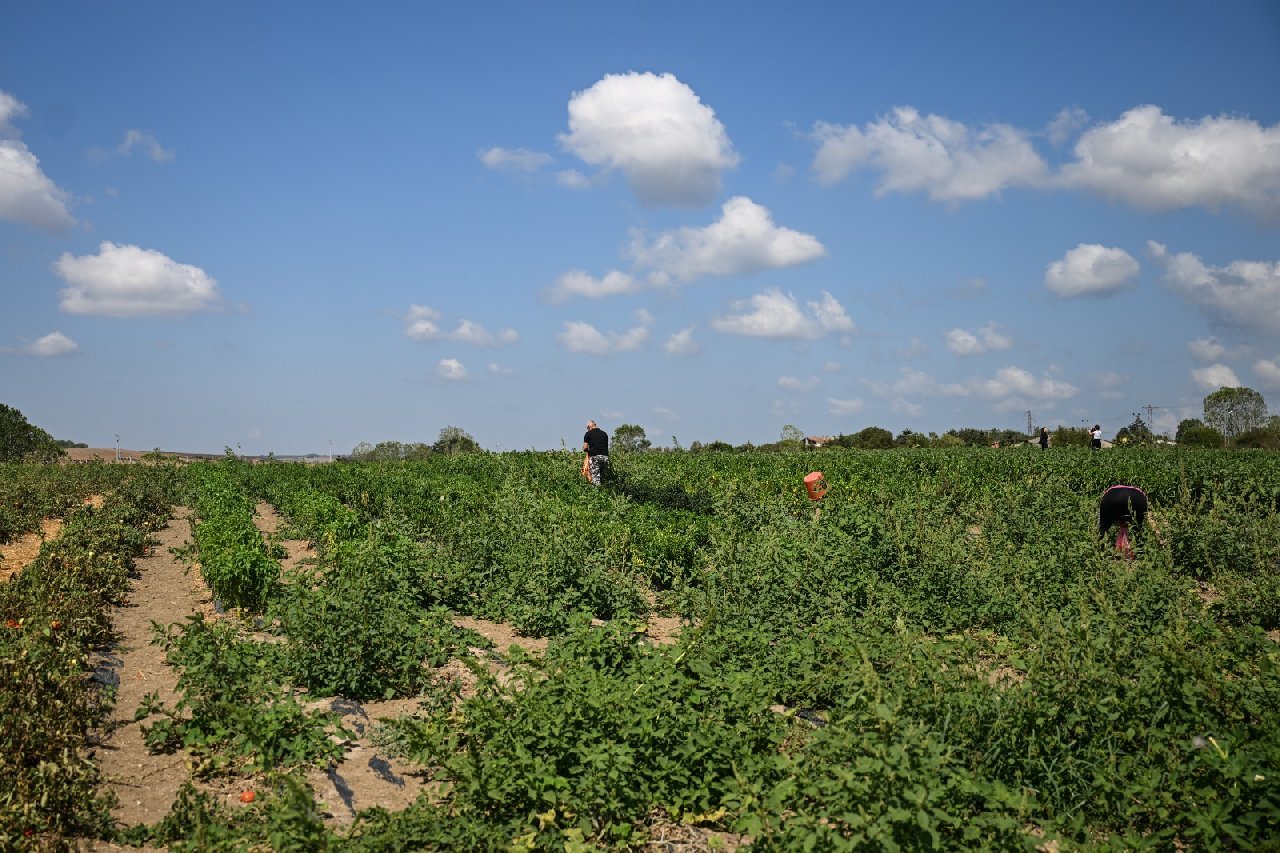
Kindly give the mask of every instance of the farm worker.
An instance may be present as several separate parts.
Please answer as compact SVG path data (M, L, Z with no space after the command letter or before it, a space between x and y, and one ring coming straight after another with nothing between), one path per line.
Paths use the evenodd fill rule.
M1115 543L1116 549L1130 559L1134 557L1134 542L1130 536L1131 529L1135 537L1140 533L1148 508L1147 496L1139 487L1117 484L1105 490L1099 504L1099 535L1105 538L1112 527L1118 527Z
M598 427L594 420L589 420L586 424L586 431L583 441L583 449L586 454L584 468L591 483L597 486L601 485L603 472L607 467L609 462L608 451L608 435Z
M1049 445L1050 436L1047 427L1042 427L1039 436L1039 445L1042 450L1047 450Z
M1102 445L1101 442L1101 436L1102 434L1100 426L1101 425L1095 424L1090 431L1091 440L1090 445L1092 450L1100 450Z

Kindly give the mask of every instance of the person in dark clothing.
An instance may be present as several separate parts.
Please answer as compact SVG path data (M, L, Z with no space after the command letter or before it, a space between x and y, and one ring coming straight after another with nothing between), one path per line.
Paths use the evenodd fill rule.
M1042 450L1047 450L1049 445L1050 437L1047 427L1042 427L1039 436L1039 445Z
M1092 450L1100 450L1102 445L1101 435L1102 435L1100 425L1095 424L1090 431L1090 446Z
M608 449L608 435L600 429L594 420L589 420L586 425L586 431L583 441L583 449L586 454L586 472L591 483L597 486L601 485L603 476L609 464Z
M1115 543L1115 548L1131 560L1134 555L1134 543L1140 534L1148 509L1148 498L1139 487L1117 484L1105 490L1099 504L1099 536L1105 538L1113 527L1118 527Z

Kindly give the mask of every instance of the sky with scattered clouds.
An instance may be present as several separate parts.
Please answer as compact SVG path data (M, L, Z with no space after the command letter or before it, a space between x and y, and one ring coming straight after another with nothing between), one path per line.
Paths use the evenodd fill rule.
M570 3L105 3L9 4L0 17L0 399L58 437L103 446L279 454L345 452L361 441L433 441L444 426L462 426L489 449L578 447L584 421L640 424L655 443L775 441L786 424L820 435L856 432L1102 424L1107 437L1141 413L1169 433L1220 386L1249 385L1280 411L1280 11L1272 0L1054 4L654 2L625 6Z

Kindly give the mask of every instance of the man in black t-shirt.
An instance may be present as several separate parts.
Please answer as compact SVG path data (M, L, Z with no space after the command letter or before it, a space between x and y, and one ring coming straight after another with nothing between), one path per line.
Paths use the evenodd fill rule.
M598 427L594 420L589 420L586 425L586 431L583 441L583 449L587 456L587 464L590 482L597 486L601 485L603 473L608 465L608 435Z

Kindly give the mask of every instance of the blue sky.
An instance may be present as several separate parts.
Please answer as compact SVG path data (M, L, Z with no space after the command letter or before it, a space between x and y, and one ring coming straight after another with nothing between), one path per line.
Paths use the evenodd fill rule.
M1156 428L1172 432L1219 385L1247 385L1280 403L1280 4L1233 3L369 3L10 3L0 14L0 399L58 437L109 446L256 453L345 452L362 440L433 441L444 425L462 426L489 449L577 447L585 420L641 424L655 443L774 441L787 423L811 434L991 427L1102 425L1108 437L1151 404Z

